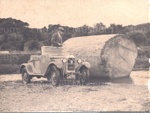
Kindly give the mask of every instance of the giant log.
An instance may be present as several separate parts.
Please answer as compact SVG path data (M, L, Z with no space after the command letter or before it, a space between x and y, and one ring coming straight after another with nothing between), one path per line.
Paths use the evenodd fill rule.
M65 41L64 44L65 51L70 54L72 54L78 59L83 59L90 63L91 64L90 73L91 76L107 76L111 78L115 78L129 76L133 68L137 55L137 49L133 41L130 39L125 35L112 34L110 35L102 35L92 36L76 37Z

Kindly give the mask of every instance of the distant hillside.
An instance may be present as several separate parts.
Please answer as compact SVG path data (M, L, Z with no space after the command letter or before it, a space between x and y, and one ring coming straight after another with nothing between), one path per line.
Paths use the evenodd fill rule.
M24 50L26 51L35 50L39 50L42 45L51 45L51 44L50 40L54 30L55 29L61 26L62 27L63 27L65 31L63 37L63 39L64 41L72 37L81 36L97 35L106 34L126 34L135 41L136 45L139 46L145 46L150 45L150 23L140 24L135 26L131 25L125 26L115 24L111 24L109 25L111 26L107 27L102 23L100 22L94 25L94 27L91 27L87 25L84 25L80 27L76 28L71 27L67 26L62 26L58 24L56 25L49 24L46 28L46 26L42 26L44 27L40 29L34 28L29 28L29 23L19 20L11 18L1 18L0 21L0 49L3 50L15 51L14 50L20 51Z

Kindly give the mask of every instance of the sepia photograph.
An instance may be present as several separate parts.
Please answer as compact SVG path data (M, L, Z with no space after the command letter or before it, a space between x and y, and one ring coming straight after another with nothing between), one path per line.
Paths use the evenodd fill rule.
M91 113L98 112L119 112L123 111L130 112L134 111L139 112L150 112L150 0L0 0L0 112L82 112L87 112Z

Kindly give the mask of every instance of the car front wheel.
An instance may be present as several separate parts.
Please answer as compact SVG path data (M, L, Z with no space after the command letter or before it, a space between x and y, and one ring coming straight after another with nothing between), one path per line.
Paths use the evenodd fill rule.
M22 70L22 82L25 84L30 83L31 78L29 74L27 72L25 68Z
M59 85L60 79L60 73L58 69L54 66L53 65L50 72L51 78L51 82L53 86L57 87Z
M88 68L84 67L80 69L81 76L80 77L80 84L85 85L88 83L89 79L89 72Z

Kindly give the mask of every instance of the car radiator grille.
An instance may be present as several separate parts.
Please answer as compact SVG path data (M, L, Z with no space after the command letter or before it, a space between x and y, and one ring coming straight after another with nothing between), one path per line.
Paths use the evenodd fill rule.
M73 58L69 58L68 61L68 70L72 71L75 70L75 59Z

